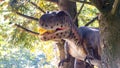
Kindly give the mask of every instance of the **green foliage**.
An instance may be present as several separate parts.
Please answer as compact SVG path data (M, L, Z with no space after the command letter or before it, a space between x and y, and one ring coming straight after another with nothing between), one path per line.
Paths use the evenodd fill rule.
M88 22L98 15L99 11L93 6L85 4L78 18L79 20L79 26L83 26ZM90 24L90 27L98 27L99 25L98 26L98 21L96 21L92 24ZM78 10L79 10L81 6L81 4L79 3L77 3L78 7L77 6Z
M44 53L39 51L38 52L40 53L35 54L30 52L28 49L24 48L10 48L9 46L9 48L6 46L1 46L0 49L0 56L1 54L0 59L0 68L30 68L31 67L36 68L48 66L53 68L54 66L47 62L46 61L46 57Z

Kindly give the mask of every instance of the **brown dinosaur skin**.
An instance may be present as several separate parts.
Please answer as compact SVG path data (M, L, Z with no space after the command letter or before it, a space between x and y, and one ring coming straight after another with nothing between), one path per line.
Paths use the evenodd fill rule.
M69 50L68 49L69 54L79 60L80 60L84 61L86 57L91 58L89 59L91 64L94 65L98 66L100 68L101 61L99 60L101 60L100 55L101 54L100 41L99 30L86 27L82 27L78 28L72 23L72 20L69 14L63 11L61 11L59 12L48 13L43 15L42 15L39 21L39 26L47 30L52 30L55 32L51 33L47 32L41 35L40 34L40 39L45 41L50 40L64 39L64 40L69 43L68 44Z

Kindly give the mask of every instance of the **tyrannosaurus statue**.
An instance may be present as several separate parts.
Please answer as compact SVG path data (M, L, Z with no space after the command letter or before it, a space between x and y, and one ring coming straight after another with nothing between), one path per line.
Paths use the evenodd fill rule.
M73 57L75 57L75 59L84 61L85 59L89 59L89 62L93 65L98 66L96 67L101 68L101 55L100 57L101 53L100 40L99 31L100 30L91 28L85 27L83 27L77 28L72 21L72 20L69 14L64 11L61 11L57 12L53 12L42 15L40 19L39 18L39 22L40 30L39 28L40 34L40 39L46 41L51 40L64 39L68 44L68 53ZM86 62L88 62L87 60Z

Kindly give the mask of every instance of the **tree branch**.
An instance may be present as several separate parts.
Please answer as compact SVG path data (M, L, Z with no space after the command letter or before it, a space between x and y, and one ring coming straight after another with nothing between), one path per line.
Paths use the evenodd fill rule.
M28 19L31 19L37 21L40 19L29 16L22 14L18 12L15 13L17 14Z
M84 3L83 3L78 12L73 20L74 23L81 12L84 6Z
M84 25L87 26L88 26L96 20L98 19L98 16L97 16L94 18L86 24Z
M112 7L111 14L114 14L117 8L117 7L119 0L114 0L114 3Z
M32 31L20 25L16 24L14 25L16 26L22 30L31 34L34 35L38 36L39 34L39 33Z
M90 2L89 2L81 0L70 0L70 1L83 3L85 4L94 5Z
M29 2L36 7L38 9L44 13L46 13L43 9L38 6L36 6L38 5L32 2Z

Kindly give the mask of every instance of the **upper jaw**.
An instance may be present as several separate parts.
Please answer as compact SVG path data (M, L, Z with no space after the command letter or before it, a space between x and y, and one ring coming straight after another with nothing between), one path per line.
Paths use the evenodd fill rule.
M64 30L60 29L56 29L58 30L53 30L50 32L48 31L47 33L47 31L42 34L40 34L40 39L44 41L52 40L56 40L66 38L69 36L70 30L68 29L62 29Z
M65 27L60 28L62 27L59 28L59 27L55 29L48 29L41 27L40 26L39 31L40 35L42 36L43 35L47 35L55 33L63 32L67 30L69 30L69 28Z

